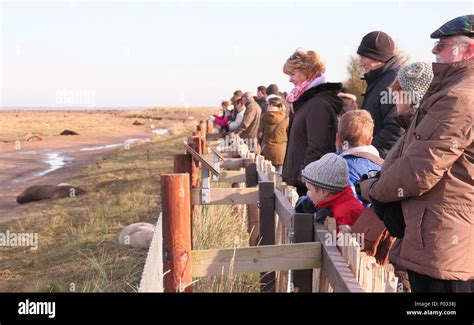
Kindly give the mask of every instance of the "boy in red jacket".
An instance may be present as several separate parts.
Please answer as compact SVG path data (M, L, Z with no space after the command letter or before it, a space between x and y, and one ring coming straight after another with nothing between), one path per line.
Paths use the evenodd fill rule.
M307 165L303 170L301 174L308 190L307 195L315 205L317 209L328 208L335 219L338 231L342 230L349 231L351 227L359 217L364 209L363 205L355 198L348 181L348 166L345 159L333 153L328 153L318 160Z

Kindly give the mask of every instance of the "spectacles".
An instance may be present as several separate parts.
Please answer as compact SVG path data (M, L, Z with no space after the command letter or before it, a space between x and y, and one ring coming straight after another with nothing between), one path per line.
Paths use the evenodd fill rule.
M445 45L468 45L468 43L450 43L446 42L436 41L434 45L434 50L438 52L442 50L443 49Z

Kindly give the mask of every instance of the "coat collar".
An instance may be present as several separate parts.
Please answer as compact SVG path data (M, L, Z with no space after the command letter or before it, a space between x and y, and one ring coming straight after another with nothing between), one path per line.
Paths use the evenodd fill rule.
M378 78L383 75L389 70L395 69L400 67L400 62L398 58L394 56L390 60L386 62L386 64L379 68L368 72L364 74L364 76L362 79L367 81L367 83L371 83Z
M432 84L442 83L443 80L448 77L460 74L463 74L473 70L474 68L474 60L467 61L463 61L451 63L432 63L433 69L434 78L433 79Z
M315 87L310 88L303 93L298 99L298 100L293 103L294 109L295 111L305 103L315 96L317 94L325 91L329 91L337 93L341 91L342 91L342 83L331 83L327 82L329 83L324 83L319 85Z
M327 199L322 201L318 203L316 207L319 209L327 207L331 208L344 202L354 199L354 195L350 186L347 186L344 190Z
M353 155L359 153L367 153L380 157L379 154L378 150L372 145L368 145L366 146L360 146L352 148L350 148L341 152L340 156Z

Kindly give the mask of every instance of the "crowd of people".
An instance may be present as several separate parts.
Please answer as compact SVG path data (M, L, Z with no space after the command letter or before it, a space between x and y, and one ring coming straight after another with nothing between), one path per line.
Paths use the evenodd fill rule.
M231 99L222 101L222 115L209 116L223 133L237 135L253 144L254 151L271 161L286 183L295 187L300 197L295 209L300 212L315 213L315 222L322 222L327 218L334 218L339 232L351 232L351 228L366 209L372 209L395 239L390 254L390 260L399 271L407 271L411 292L474 292L474 170L473 123L474 97L474 15L466 15L451 20L432 33L430 38L437 39L432 51L436 58L436 63L416 62L403 65L395 54L395 43L389 35L381 31L372 31L363 37L357 50L360 65L367 88L359 107L355 96L341 84L326 81L324 61L316 51L298 49L283 63L283 70L295 87L289 93L282 93L275 84L258 87L256 97L250 92L235 91Z

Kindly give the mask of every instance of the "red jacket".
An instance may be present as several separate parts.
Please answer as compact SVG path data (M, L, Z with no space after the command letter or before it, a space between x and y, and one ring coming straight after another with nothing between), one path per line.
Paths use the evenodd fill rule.
M337 227L341 225L345 225L352 226L359 217L363 211L365 207L355 198L350 186L347 186L344 190L337 194L327 199L322 201L316 206L319 209L328 207L335 219Z

